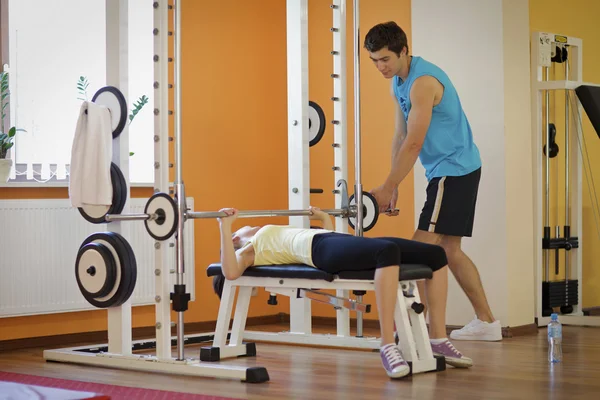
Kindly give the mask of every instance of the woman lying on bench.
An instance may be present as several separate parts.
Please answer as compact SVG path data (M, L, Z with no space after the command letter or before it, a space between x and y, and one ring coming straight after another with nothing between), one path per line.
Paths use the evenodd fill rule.
M242 227L233 234L231 227L237 216L237 210L232 208L222 209L229 217L219 218L221 234L221 266L224 277L230 281L240 277L249 266L261 265L305 264L335 274L341 271L376 269L374 280L377 306L381 332L381 361L389 377L396 378L405 376L411 371L395 341L394 316L401 263L427 265L434 271L432 279L426 280L426 298L430 321L429 333L433 354L445 356L447 364L457 367L471 367L472 360L462 355L446 338L445 317L447 290L447 257L442 247L404 239L387 237L369 238L335 232L330 216L317 208L311 207L312 214L308 219L322 221L322 229L306 229L275 225L267 225L263 227ZM215 290L220 297L224 280L223 276L216 276L214 283Z

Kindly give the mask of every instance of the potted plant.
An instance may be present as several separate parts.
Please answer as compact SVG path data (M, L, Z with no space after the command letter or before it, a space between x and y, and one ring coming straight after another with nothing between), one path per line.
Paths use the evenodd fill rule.
M14 126L9 128L7 132L4 132L6 112L9 102L9 96L10 94L9 89L8 72L2 71L0 74L0 111L1 115L0 130L0 182L7 182L11 168L12 168L13 160L7 158L8 150L14 146L14 138L17 131L22 131L22 129L18 129Z

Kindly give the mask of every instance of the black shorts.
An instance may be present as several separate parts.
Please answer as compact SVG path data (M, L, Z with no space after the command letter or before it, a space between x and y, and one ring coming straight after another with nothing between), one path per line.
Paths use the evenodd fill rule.
M419 230L452 236L471 237L473 229L477 197L481 173L481 167L473 172L463 176L451 176L434 178L428 183L426 201L421 213L418 226Z
M446 253L441 246L435 245L394 237L380 237L376 238L357 236L332 232L315 235L312 242L312 261L317 268L333 274L343 271L350 271L369 270L399 265L401 269L403 264L420 264L429 266L434 272L447 265Z

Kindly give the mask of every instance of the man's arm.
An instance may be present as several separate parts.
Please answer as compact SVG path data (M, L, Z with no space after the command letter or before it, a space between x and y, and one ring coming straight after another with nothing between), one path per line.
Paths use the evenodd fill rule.
M406 122L398 101L396 97L392 86L390 86L391 95L394 100L395 106L395 126L391 152L392 156L392 165L393 165L399 151L406 136Z
M407 135L403 140L399 140L400 145L393 155L391 171L384 185L390 190L395 190L413 167L417 160L428 130L431 120L434 103L437 79L429 76L425 76L417 79L413 84L410 95L412 107L408 118L407 131ZM396 136L393 143L396 144Z

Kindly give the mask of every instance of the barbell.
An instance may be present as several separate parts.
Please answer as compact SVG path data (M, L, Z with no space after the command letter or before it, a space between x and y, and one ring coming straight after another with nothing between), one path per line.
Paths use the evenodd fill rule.
M167 240L176 232L179 221L179 212L177 204L170 195L160 192L155 193L148 199L143 213L120 214L127 198L121 187L124 183L118 167L113 165L111 169L111 176L113 183L113 205L97 210L78 209L85 219L93 223L103 223L117 221L144 221L147 232L155 239L159 241ZM354 194L348 198L347 183L343 180L339 180L337 186L341 187L340 192L342 199L341 209L324 209L323 212L335 217L347 218L351 228L355 230L358 213ZM307 209L286 210L243 210L238 212L238 218L309 216L313 213ZM373 195L367 192L363 192L363 230L368 231L374 227L378 220L379 208L376 200ZM194 211L184 210L184 219L205 219L227 217L227 213L216 211Z

